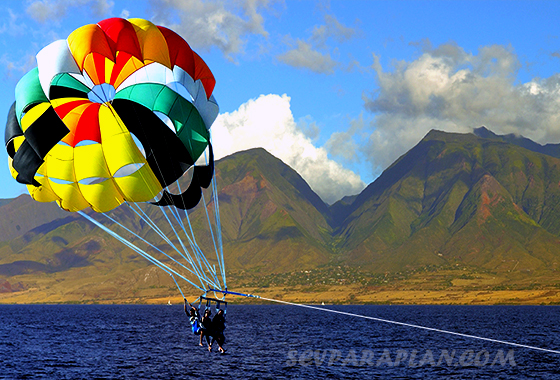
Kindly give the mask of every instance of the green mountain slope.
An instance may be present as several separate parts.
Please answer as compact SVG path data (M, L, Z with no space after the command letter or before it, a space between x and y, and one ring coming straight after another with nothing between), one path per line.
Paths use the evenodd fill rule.
M473 135L452 134L432 131L415 147L384 172L380 178L363 191L353 204L355 208L338 227L337 234L344 237L340 250L347 252L348 260L356 264L371 265L380 271L399 271L426 265L468 264L498 271L511 269L517 263L517 269L529 270L553 268L560 257L558 219L560 212L560 160L497 140L480 138Z
M0 233L0 241L5 241L13 239L36 227L47 224L57 219L69 216L54 203L47 204L40 204L36 202L32 202L29 195L21 195L14 199L1 199L0 202Z
M228 266L230 270L249 269L262 270L266 272L294 270L302 265L314 266L328 261L328 252L326 248L331 238L331 229L327 222L328 208L303 179L292 169L262 149L253 149L234 154L221 160L217 165L217 178L224 247ZM203 209L198 209L192 214L199 229L203 230L206 222L206 215ZM207 239L201 246L211 250L211 241ZM204 237L211 236L207 232Z
M522 136L513 134L502 135L498 135L487 129L486 127L482 126L474 129L474 134L479 137L490 139L495 139L513 144L527 149L536 152L541 153L555 157L560 158L560 144L548 144L542 145Z

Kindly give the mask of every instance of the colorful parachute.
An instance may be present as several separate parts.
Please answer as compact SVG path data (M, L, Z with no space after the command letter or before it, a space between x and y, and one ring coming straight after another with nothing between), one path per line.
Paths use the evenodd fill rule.
M141 19L112 18L76 29L67 39L53 42L37 53L37 67L25 75L16 86L15 101L9 112L5 135L11 173L18 182L27 184L30 195L37 201L46 202L56 201L64 210L77 212L171 275L182 292L175 278L182 278L205 293L211 289L226 289L216 186L213 180L214 163L209 129L218 114L218 107L212 94L216 81L205 63L180 36L170 30ZM204 204L216 258L207 258L198 245L186 210L195 207L204 196L202 189L211 186L212 201ZM130 229L107 213L122 204L130 209L156 233L160 240L152 243ZM159 226L137 202L149 202L157 206L169 223L169 227ZM215 207L213 227L208 209L211 202ZM95 217L81 211L89 207L99 213ZM191 176L186 189L179 180ZM148 250L138 247L137 242L147 243ZM105 223L98 221L104 215L110 220ZM169 248L161 250L162 243Z
M30 195L37 201L45 202L56 201L64 210L77 211L89 207L98 212L107 212L125 202L140 202L152 200L159 192L163 195L155 204L162 206L172 204L188 210L199 202L202 187L208 187L212 177L213 157L208 130L218 114L218 107L212 95L215 79L205 63L180 36L170 30L141 19L112 18L76 29L67 39L54 42L37 53L37 67L24 76L16 86L16 99L9 113L5 136L12 174L17 181L28 185ZM180 178L206 151L206 165L195 166L191 186L181 195L162 190Z

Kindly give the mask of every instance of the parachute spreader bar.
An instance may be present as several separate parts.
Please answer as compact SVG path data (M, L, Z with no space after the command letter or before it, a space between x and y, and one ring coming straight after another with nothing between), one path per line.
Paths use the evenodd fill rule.
M211 292L221 293L225 295L229 294L231 295L235 295L244 297L255 298L261 298L261 297L257 295L234 292L226 290L212 289L208 289L206 292L206 293Z

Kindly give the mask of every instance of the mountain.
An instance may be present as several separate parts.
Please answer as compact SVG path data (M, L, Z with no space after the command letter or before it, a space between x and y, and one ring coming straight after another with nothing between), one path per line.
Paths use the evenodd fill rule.
M228 268L232 270L259 268L267 273L281 268L285 271L296 269L302 265L313 266L325 263L329 260L329 252L325 247L331 239L332 230L328 223L328 207L312 190L299 174L261 148L257 148L233 154L218 162L216 176L218 185L219 201L224 246L227 256ZM199 208L193 215L201 226L206 220L206 214ZM206 241L206 248L210 248L210 241Z
M513 134L502 135L498 135L487 129L486 127L482 126L483 127L475 128L473 132L476 136L488 139L495 139L510 143L527 149L535 152L540 153L546 154L555 157L560 158L560 144L548 144L542 145L522 136Z
M5 241L13 239L33 229L42 225L47 225L55 220L68 216L68 213L60 209L55 203L43 204L36 202L32 202L28 195L21 195L14 199L0 199L0 215L3 215L0 219L0 241Z
M279 270L284 272L328 263L331 255L328 249L332 231L327 221L328 207L311 189L299 174L263 149L253 149L237 153L216 162L216 170L225 258L228 271L248 271L252 273L269 273ZM41 287L40 283L49 276L64 284L56 291L61 299L83 299L83 293L99 300L104 294L123 295L139 287L159 287L163 283L172 286L171 279L162 272L145 272L155 269L143 258L78 215L61 211L55 203L38 203L26 195L4 203L0 208L0 212L5 212L4 221L20 227L15 233L4 232L4 239L0 243L0 276L10 280L4 288L23 279L28 282L28 288ZM158 241L156 235L129 207L119 207L109 214L130 230L137 231L139 236L153 242ZM190 213L190 220L196 233L197 242L205 252L214 252L212 236L207 230L208 223L205 208L200 205ZM160 208L146 205L143 210L168 236L172 235ZM116 224L90 211L90 215L113 230L120 230ZM205 200L210 204L212 197L206 192ZM168 246L162 242L159 247L164 249ZM210 264L218 264L210 257Z
M539 153L493 138L483 138L470 134L457 134L431 131L421 142L400 158L358 196L348 211L348 216L336 226L335 232L341 242L339 249L345 253L347 262L363 265L375 265L376 270L397 271L428 265L446 265L460 263L497 271L507 271L514 267L529 271L555 268L560 259L560 220L560 159Z
M507 276L512 284L545 275L554 277L560 258L560 159L542 152L542 146L519 138L498 136L485 129L477 129L474 134L459 134L431 131L413 148L396 161L358 195L344 198L329 207L320 199L298 173L263 149L253 149L233 154L216 162L216 174L226 266L232 279L263 278L286 285L295 274L314 270L320 273L314 281L318 284L344 274L360 278L438 268L461 268ZM0 238L0 293L16 292L34 294L33 300L47 299L51 302L95 300L139 300L177 292L172 279L122 244L78 215L63 212L54 204L37 203L25 195L11 200L0 200L0 211L3 216ZM213 251L212 235L208 232L205 204L210 206L214 199L206 191L204 199L189 215L199 244L205 252ZM128 208L120 207L110 213L126 227L138 231L140 238L154 239L154 232ZM146 206L142 208L158 225L165 226L164 216L158 207ZM103 223L113 229L118 226L103 218ZM163 242L157 247L167 249Z

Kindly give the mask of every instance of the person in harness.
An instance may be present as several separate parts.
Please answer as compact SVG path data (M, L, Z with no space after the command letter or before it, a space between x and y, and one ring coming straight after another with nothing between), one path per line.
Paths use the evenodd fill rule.
M225 314L223 309L219 309L217 315L213 318L211 328L210 334L212 337L212 341L209 346L209 352L215 340L218 345L220 353L225 353L225 349L222 347L225 342L225 338L224 333L225 327Z
M200 324L201 328L200 335L200 346L204 346L203 345L202 341L204 336L206 339L209 351L211 351L211 347L210 340L212 325L211 310L212 309L208 308L206 308Z
M184 307L185 313L189 316L189 320L193 334L200 335L200 344L202 347L202 329L200 316L199 311L194 305L189 304L185 297L184 302ZM187 309L187 303L191 308Z

